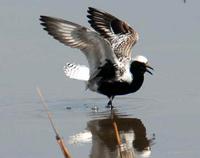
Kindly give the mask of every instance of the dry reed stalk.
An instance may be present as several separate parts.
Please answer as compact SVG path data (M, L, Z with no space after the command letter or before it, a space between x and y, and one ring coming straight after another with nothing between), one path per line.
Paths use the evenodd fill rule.
M39 87L36 87L37 92L39 97L40 97L41 102L46 112L47 112L48 118L51 124L51 128L52 127L54 132L56 136L56 140L60 147L63 154L65 158L72 158L70 154L68 149L65 144L64 141L60 136L57 129L56 129L52 119L51 114L48 109L48 106L45 100Z

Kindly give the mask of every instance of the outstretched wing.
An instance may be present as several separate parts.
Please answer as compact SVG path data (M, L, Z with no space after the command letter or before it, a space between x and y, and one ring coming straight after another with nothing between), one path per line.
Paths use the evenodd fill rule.
M90 77L89 68L84 65L77 65L70 63L66 63L66 65L64 67L64 72L67 77L78 80L87 81L88 81Z
M139 37L138 33L125 22L117 18L110 14L103 11L101 11L91 7L89 7L88 10L89 15L86 16L89 18L89 22L91 26L92 27L102 36L108 40L111 44L112 48L118 59L123 58L127 58L131 59L131 50L134 45L137 41Z
M80 49L85 55L88 61L90 70L90 74L92 74L97 70L100 65L104 63L107 59L113 62L114 64L117 59L111 48L109 43L98 34L95 32L88 29L87 28L77 24L61 19L45 16L40 16L40 20L42 21L41 25L43 25L45 30L56 39L62 43L66 45L71 47Z

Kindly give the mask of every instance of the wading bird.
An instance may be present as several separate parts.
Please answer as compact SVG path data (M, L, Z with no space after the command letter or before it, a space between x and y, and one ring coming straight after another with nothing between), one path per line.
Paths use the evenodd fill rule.
M144 73L147 72L152 74L149 69L154 69L148 65L148 61L146 57L140 55L133 58L131 56L131 52L132 48L138 40L139 37L137 32L125 22L106 12L90 7L89 6L88 13L89 23L94 30L85 27L75 23L58 18L51 17L47 16L40 16L41 24L47 32L57 40L64 44L73 48L77 48L81 50L86 57L88 62L89 68L87 66L68 63L64 66L64 71L67 77L80 80L86 81L87 87L91 90L107 96L109 98L108 107L113 108L112 102L113 98L117 95L123 95L135 92L142 86L144 79Z

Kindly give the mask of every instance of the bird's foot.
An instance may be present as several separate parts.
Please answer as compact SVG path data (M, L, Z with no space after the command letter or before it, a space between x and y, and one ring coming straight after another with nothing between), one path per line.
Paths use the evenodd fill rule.
M112 103L111 99L106 106L106 108L110 108L112 110L114 108L112 104Z

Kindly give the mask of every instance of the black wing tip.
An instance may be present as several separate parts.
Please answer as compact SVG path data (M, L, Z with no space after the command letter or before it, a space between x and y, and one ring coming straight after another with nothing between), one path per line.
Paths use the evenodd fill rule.
M44 19L48 17L49 16L41 15L40 14L40 19Z
M95 22L93 18L94 18L94 12L96 9L92 7L88 7L87 13L88 13L87 17L88 19L88 23L92 26Z
M51 28L49 26L49 22L53 20L55 18L43 15L40 15L39 21L40 19L40 25L44 26L43 27L43 31L44 30L48 32L48 34L52 35L51 30Z
M104 23L107 18L106 16L108 15L104 12L92 7L88 7L88 11L86 12L88 12L87 19L88 17L88 22L91 24L97 23L99 21L104 21Z
M40 23L43 27L43 30L49 31L47 29L47 22L46 24L47 20L48 17L43 15L40 15L39 21L40 19Z
M87 13L88 12L89 13L94 11L98 11L99 10L93 7L88 7Z
M39 20L43 22L54 21L57 19L57 18L49 16L41 15L40 16Z
M104 11L103 10L92 7L88 7L88 10L87 11L89 15L102 15L106 13L107 14L109 14Z
M49 16L41 15L40 16L39 20L44 22L45 21L46 21L51 18Z
M45 27L42 29L47 30L45 29L48 25L47 22L48 24L48 20L49 22L51 18L48 16L40 15L40 19L39 17L40 23L41 25Z
M89 14L86 16L90 19L93 17L91 16L93 15Z

